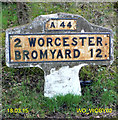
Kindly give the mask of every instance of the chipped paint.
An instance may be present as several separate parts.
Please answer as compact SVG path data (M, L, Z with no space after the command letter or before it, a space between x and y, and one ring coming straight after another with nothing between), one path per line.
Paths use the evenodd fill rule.
M114 59L113 46L113 34L112 30L99 26L93 24L88 22L86 19L79 15L70 14L64 13L57 13L55 14L45 15L41 15L37 17L30 23L25 25L7 29L6 32L6 65L9 67L19 68L26 67L37 67L43 70L44 72L45 83L44 90L44 96L48 97L52 97L55 95L60 95L60 94L64 95L70 93L76 95L81 95L81 88L79 78L79 72L82 66L89 65L108 65L112 64ZM36 53L33 54L33 57L36 59L31 59L31 51L33 50L38 51L39 54L40 49L46 50L55 50L53 49L59 50L59 48L64 56L64 51L67 49L71 51L72 54L73 49L81 50L80 51L80 56L75 59L76 58L69 58L69 56L66 52L67 56L67 59L63 58L57 57L58 52L54 54L54 58L53 60L51 54L52 53L46 54L50 56L47 59L43 58L42 61L38 58L35 58L36 57ZM35 36L38 40L41 34L44 40L46 37L50 37L54 40L52 40L52 45L54 46L49 45L47 46L45 45L39 46L37 40L36 41L36 45L33 47L29 47L29 43L28 38L30 38ZM80 37L80 33L81 34L87 35L84 37L90 36L95 38L96 39L92 39L88 42L88 38L84 40L84 44L82 47L82 42L78 37ZM22 40L21 41L20 45L22 45L22 47L14 47L18 40L14 43L14 40L18 37ZM99 33L100 37L103 39L102 44L97 45L96 38L98 36L97 33ZM17 51L17 57L21 56L22 58L18 60L18 58L16 61L14 53L17 49L20 53L21 51L20 56ZM59 46L55 45L54 42L56 37L60 37L60 40L56 42ZM25 51L24 58L23 57L23 50L27 50L29 52L30 56L27 57L28 53L27 55ZM51 30L50 28L51 22L53 22L49 20L54 20L53 23L54 21L55 28L51 27ZM110 35L111 40L109 43L109 35L107 38L107 35L102 33L109 33ZM12 38L8 38L10 34L18 34L16 36L12 36ZM95 57L98 53L103 56L101 57ZM69 25L68 26L69 22L73 22L73 26ZM99 51L96 52L97 49L101 49L102 51L100 54ZM68 37L68 40L63 40L63 37ZM94 36L89 35L94 32ZM77 37L78 38L76 39L72 39L73 37ZM25 37L22 36L22 34L26 34ZM93 54L91 55L90 53L90 49ZM77 41L78 45L74 45ZM92 43L96 45L92 46L90 46L93 44ZM63 26L62 22L65 22ZM72 34L72 30L74 33L76 34ZM73 21L68 21L68 20L72 20ZM61 28L60 29L60 25L61 23ZM91 56L93 56L91 59L90 55ZM27 34L30 34L30 36L28 35ZM19 34L21 35L17 36ZM58 44L61 43L61 45ZM106 45L104 44L107 43ZM106 57L104 56L107 55ZM27 58L29 57L30 59ZM72 45L73 42L73 46Z
M11 63L16 62L40 62L61 61L66 61L91 60L109 60L110 39L109 35L105 35L105 33L99 34L98 33L94 34L90 33L92 34L59 34L61 35L53 34L49 34L29 35L11 35L10 38L10 61Z

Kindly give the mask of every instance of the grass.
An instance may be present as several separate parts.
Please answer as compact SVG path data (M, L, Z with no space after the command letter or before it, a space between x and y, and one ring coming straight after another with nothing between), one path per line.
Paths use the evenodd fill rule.
M101 108L110 108L115 109L117 101L117 97L118 97L116 89L117 79L118 77L117 73L113 73L107 70L103 70L98 72L99 75L94 79L94 83L89 87L88 86L81 89L84 92L82 96L79 96L68 94L64 96L60 95L61 96L56 96L51 99L47 98L43 96L43 93L39 92L36 91L36 88L40 86L41 85L39 85L41 81L38 81L37 86L31 89L31 86L27 86L23 81L20 83L15 82L13 86L12 84L9 89L7 89L3 88L4 92L3 93L3 115L6 115L3 117L16 117L16 113L9 114L7 110L13 108L13 109L18 108L22 109L22 110L27 108L29 112L30 113L26 113L18 114L18 118L22 116L27 118L36 117L38 113L41 116L39 117L44 117L47 115L53 114L56 113L60 113L67 114L72 113L76 115L78 114L77 111L77 109L82 108L90 109ZM110 75L108 74L109 72L110 74ZM108 79L105 78L109 77L108 78Z
M4 4L6 3L2 4L2 21L1 19L2 23L2 28L5 29L9 27L12 27L18 25L17 18L18 20L17 16L17 14L16 10L17 12L16 4L14 3L10 3L12 4L8 3Z
M4 3L2 7L4 8L2 10L3 32L1 33L2 39L3 52L2 57L2 88L3 86L2 93L2 104L3 108L2 111L3 117L8 118L22 117L27 118L37 118L37 117L41 118L59 115L63 117L65 116L72 119L72 116L77 116L82 117L82 115L76 111L80 108L87 108L85 109L94 108L92 109L99 108L112 108L114 111L116 108L118 94L117 96L117 89L116 85L118 84L117 81L118 77L116 64L117 64L116 58L117 54L116 45L116 24L114 21L114 7L113 3L90 3L92 4L86 3L81 3L77 4L73 3L27 3L30 9L29 15L32 20L36 17L43 14L49 14L59 12L65 12L74 14L78 14L82 16L92 23L106 27L110 28L114 31L114 35L115 43L114 41L115 55L114 53L115 59L114 63L110 66L89 66L81 68L80 76L81 80L93 80L93 82L90 86L82 87L82 96L78 96L70 94L63 96L62 95L56 96L51 99L47 98L43 96L44 78L44 73L41 69L37 68L22 68L20 69L8 68L5 63L5 34L4 30L10 27L17 26L18 24L17 20L16 5L15 3L11 3L7 4ZM12 112L8 112L8 110L12 110L19 109L23 112L16 113Z

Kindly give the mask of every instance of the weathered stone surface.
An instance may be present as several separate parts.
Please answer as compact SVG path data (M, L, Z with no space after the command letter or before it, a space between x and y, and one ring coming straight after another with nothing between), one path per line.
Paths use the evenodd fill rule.
M44 95L48 97L51 97L57 94L64 94L71 93L79 95L81 94L81 89L79 80L78 73L81 67L87 64L90 65L108 65L112 64L114 58L113 55L113 35L112 30L98 26L94 25L90 23L85 19L82 16L64 13L58 13L54 14L46 15L41 15L37 17L30 23L25 25L7 29L6 32L6 62L7 66L16 68L29 67L38 67L44 70L45 74L45 86ZM60 32L61 33L65 32L66 33L70 33L71 31L48 31L45 28L45 23L52 18L75 18L77 19L77 23L76 30L73 32L99 32L97 33L104 32L108 32L111 34L112 38L111 37L110 59L109 61L90 61L72 62L55 62L31 63L9 63L9 37L8 39L9 34L32 34L45 33L49 33L51 32L56 33Z
M48 32L49 33L51 32L56 33L60 32L61 33L66 32L64 33L69 33L72 31L45 31L45 27L44 26L46 22L47 21L52 18L76 18L77 20L77 28L75 32L106 32L110 32L112 36L111 45L111 52L110 61L103 61L97 62L93 61L89 61L85 62L84 60L84 63L96 65L108 65L112 63L113 61L113 35L112 30L105 28L94 25L90 23L85 19L82 17L78 15L69 14L63 13L58 13L54 14L46 15L41 15L36 18L30 23L25 25L12 28L7 29L6 32L6 62L7 66L12 67L30 67L30 65L34 66L40 63L25 63L26 64L22 63L9 64L9 42L8 35L11 34L35 34ZM53 68L53 67L57 69L61 67L62 66L68 66L72 67L79 64L77 63L79 62L71 62L71 65L70 62L60 62L58 63L44 63L43 65L41 62L40 65L45 71L48 65L48 70L52 70L50 69Z
M49 75L45 76L45 87L44 96L48 97L52 97L56 95L65 95L70 93L76 95L81 95L81 89L80 85L79 76L78 74L81 68L82 67L88 64L81 64L72 68L69 68L69 66L65 66L60 68L59 70L54 70L56 69L52 68Z

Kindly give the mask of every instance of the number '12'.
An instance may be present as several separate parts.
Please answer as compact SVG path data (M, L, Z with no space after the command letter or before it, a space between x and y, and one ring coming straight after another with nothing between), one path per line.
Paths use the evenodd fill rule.
M102 57L101 52L103 51L101 49L97 49L96 52L97 52L96 57ZM92 58L93 56L93 49L90 49L91 55Z

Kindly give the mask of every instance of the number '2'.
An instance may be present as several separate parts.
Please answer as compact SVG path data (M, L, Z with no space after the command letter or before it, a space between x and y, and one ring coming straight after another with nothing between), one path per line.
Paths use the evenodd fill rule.
M20 45L21 41L19 38L17 38L13 41L16 42L15 46L13 47L23 47Z

